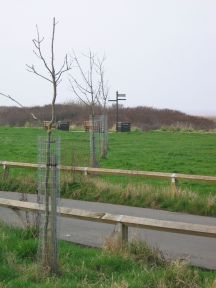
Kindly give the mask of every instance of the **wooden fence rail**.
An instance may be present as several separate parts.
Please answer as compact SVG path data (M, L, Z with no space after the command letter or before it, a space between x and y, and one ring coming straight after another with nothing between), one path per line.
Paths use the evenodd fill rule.
M216 226L203 225L197 224L188 223L172 221L159 220L155 219L136 217L123 215L119 215L100 212L95 212L84 210L68 208L69 207L59 207L58 213L63 217L65 217L88 221L103 223L112 224L121 224L121 233L122 245L128 240L128 227L135 227L145 229L161 231L191 235L206 237L216 238ZM37 203L29 202L0 198L0 207L4 207L8 208L35 212L44 210L43 206Z
M65 166L61 165L60 168L63 171L78 173L84 173L84 175L92 174L101 175L131 176L147 178L166 179L171 180L171 184L176 191L176 185L177 181L181 180L201 182L205 182L216 183L216 176L189 175L185 174L175 173L155 172L143 171L139 171L127 170L117 169L97 168L85 167L69 166ZM5 174L7 174L9 168L23 168L36 169L43 166L38 164L28 163L14 162L4 161L0 161L0 165L5 169Z

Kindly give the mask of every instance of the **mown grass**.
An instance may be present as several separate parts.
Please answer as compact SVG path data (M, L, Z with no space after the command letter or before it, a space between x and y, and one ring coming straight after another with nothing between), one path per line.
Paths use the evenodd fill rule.
M86 248L60 241L60 275L47 277L40 268L37 262L37 247L38 241L32 235L31 230L23 230L7 227L1 223L0 228L0 288L34 287L43 288L54 287L59 288L63 287L72 288L80 287L95 288L101 287L102 288L157 288L196 288L200 287L207 288L214 288L216 284L216 273L212 271L204 271L200 269L190 267L185 263L178 261L168 263L158 249L150 248L144 243L134 242L129 246L122 250L110 239L104 250Z
M38 155L38 137L45 136L47 135L45 130L40 128L4 128L0 127L0 160L12 161L25 162L37 163ZM79 148L81 153L79 158L80 164L85 163L89 160L88 142L89 138L87 134L83 133L67 133L59 131L54 131L54 135L61 137L61 147L62 151L61 156L61 163L67 165L71 165L73 161L76 161L76 155L79 154L75 151Z
M110 140L110 151L108 159L101 163L107 167L112 167L135 170L158 171L193 174L214 175L216 174L216 168L214 164L214 159L216 155L215 147L216 139L216 134L194 133L166 132L136 132L130 133L111 134L109 138Z
M215 147L216 141L216 133L192 133L170 132L133 132L129 133L109 133L109 153L107 159L101 159L100 163L101 167L153 171L160 171L178 173L182 173L206 175L216 175L216 167L215 163L216 155L216 151ZM31 128L4 128L0 127L0 159L10 161L37 162L37 137L47 135L43 129ZM89 162L89 134L81 132L68 132L54 131L54 134L61 136L62 148L62 164L67 165L83 165L88 166Z
M212 175L216 175L216 167L215 163L216 155L216 134L212 133L192 133L170 132L135 132L131 133L109 133L109 151L107 159L101 159L100 163L101 167L156 171L187 173L191 174ZM62 174L62 183L61 196L76 199L114 203L143 207L159 208L173 211L186 212L203 215L216 216L216 203L215 198L216 188L215 184L188 182L184 181L179 182L178 194L174 195L171 190L169 181L156 180L133 177L111 176L99 176L84 180L77 175ZM45 136L46 132L42 129L32 128L0 128L0 160L27 162L37 163L37 142L38 136ZM61 157L61 163L66 165L85 166L89 166L89 134L81 132L70 132L54 131L54 135L60 135L62 144ZM36 185L37 173L24 169L11 169L9 178L3 179L3 169L0 173L0 189L5 190L34 193L37 189Z

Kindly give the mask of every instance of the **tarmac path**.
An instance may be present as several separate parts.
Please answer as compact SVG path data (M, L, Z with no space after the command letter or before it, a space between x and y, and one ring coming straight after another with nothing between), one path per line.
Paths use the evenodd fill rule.
M156 246L161 250L162 250L166 257L174 259L178 258L183 259L188 259L192 265L203 267L210 269L216 269L216 239L197 236L191 236L165 232L147 230L141 229L129 228L129 240L134 238L147 241L151 245ZM216 218L210 217L197 216L188 214L170 212L161 210L157 210L145 208L140 208L117 205L89 202L65 199L61 199L60 207L61 206L98 212L105 212L113 214L118 214L141 217L145 217L163 220L185 222L197 224L216 225ZM87 221L71 219L61 217L59 234L61 239L89 246L98 247L102 246L106 238L110 236L116 229L115 225L98 223ZM11 209L0 207L0 219L5 222L17 226L22 226L22 222L15 212ZM3 198L20 200L20 194L13 192L6 192L0 191L0 197ZM35 201L34 195L28 195L28 201Z

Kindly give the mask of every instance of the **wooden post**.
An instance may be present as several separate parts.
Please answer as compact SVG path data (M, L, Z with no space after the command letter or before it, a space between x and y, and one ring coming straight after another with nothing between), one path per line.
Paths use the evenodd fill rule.
M171 176L171 186L172 196L174 196L178 193L177 184L176 174L174 172Z
M87 176L88 174L88 167L84 167L84 176Z
M3 164L3 168L4 172L3 175L3 179L6 180L8 178L9 174L9 167L5 164Z
M128 241L128 226L122 223L121 224L121 242L122 248L126 247L124 246L127 245Z

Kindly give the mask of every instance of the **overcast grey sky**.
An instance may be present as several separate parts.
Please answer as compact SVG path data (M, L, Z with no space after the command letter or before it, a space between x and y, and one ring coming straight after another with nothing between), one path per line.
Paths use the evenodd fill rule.
M0 0L1 6L0 29L1 44L0 63L0 91L10 94L26 106L49 104L51 100L52 91L49 83L26 71L25 64L35 64L40 70L42 68L32 51L33 47L31 40L35 37L36 33L35 25L38 24L41 33L49 42L53 15L59 22L56 31L56 61L58 65L66 52L70 54L73 48L78 53L84 53L90 49L100 55L106 54L106 73L110 88L110 98L115 97L115 90L127 94L127 100L124 104L128 106L135 106L139 105L175 109L195 114L216 114L215 106L216 100L216 0L210 0L54 0ZM77 99L70 91L67 76L59 87L58 103ZM0 105L14 105L6 99L0 98Z

